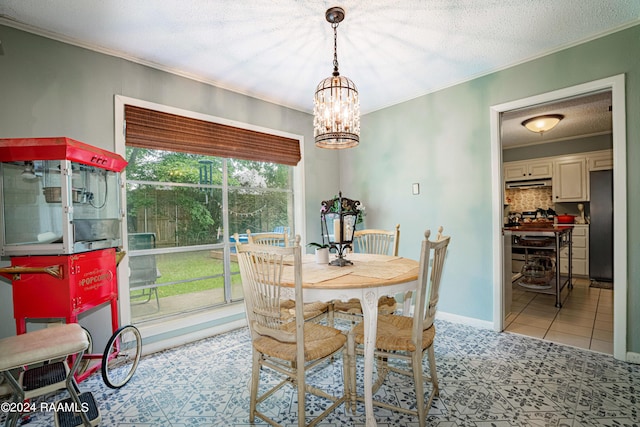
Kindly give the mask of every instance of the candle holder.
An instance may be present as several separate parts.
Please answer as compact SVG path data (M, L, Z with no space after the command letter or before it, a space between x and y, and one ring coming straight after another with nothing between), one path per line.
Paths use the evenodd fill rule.
M334 250L338 257L331 261L329 265L339 266L352 265L353 263L345 258L346 251L352 248L353 238L359 212L359 201L341 197L343 193L339 192L339 197L321 202L321 229L323 244L328 245L330 251Z

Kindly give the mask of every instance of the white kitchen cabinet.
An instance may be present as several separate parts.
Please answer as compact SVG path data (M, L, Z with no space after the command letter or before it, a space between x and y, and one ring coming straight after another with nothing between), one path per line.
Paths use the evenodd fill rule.
M579 276L588 277L589 273L589 225L574 225L572 236L572 276ZM565 247L560 250L560 270L561 274L568 274L568 247Z
M588 174L586 156L571 156L558 159L553 162L554 166L553 173L553 202L580 202L589 200L588 189Z
M526 161L508 162L504 163L504 177L505 181L551 178L553 174L553 162L549 160L536 160L532 161Z
M509 181L525 179L527 172L527 164L524 162L511 162L507 163L504 163L504 180Z
M612 150L604 150L600 151L587 153L588 166L588 170L590 171L609 170L613 169L613 154Z

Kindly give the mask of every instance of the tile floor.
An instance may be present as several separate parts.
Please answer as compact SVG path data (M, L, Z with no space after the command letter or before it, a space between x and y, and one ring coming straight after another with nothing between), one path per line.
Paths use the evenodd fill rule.
M640 366L618 361L608 355L513 334L504 333L436 320L437 334L434 346L441 394L433 401L426 425L441 427L467 426L474 427L560 426L565 427L638 426L640 422L638 407L640 384ZM97 374L80 384L81 391L91 391L99 405L102 416L101 427L136 427L250 426L248 419L251 346L247 327L144 357L131 381L119 390L108 389ZM272 396L263 410L280 417L286 427L296 426L297 412L296 394L286 386L281 392ZM382 386L375 398L411 403L414 399L411 381L391 374L391 386ZM309 377L309 381L330 391L339 391L342 387L341 369L342 359L338 357L333 363L324 365L320 373ZM347 413L342 405L319 424L323 426L364 426L363 406L359 405L355 414ZM379 427L418 426L415 417L376 408L376 418ZM28 425L32 427L49 427L53 425L53 413L38 412L31 415ZM49 403L66 396L60 393L44 397ZM358 385L362 386L362 364L358 368ZM327 404L317 399L318 410ZM4 414L0 413L0 424L4 423Z
M575 278L573 290L566 287L562 292L562 309L555 308L555 296L527 291L517 285L513 285L512 312L506 319L506 331L603 353L613 354L613 290L594 288L590 288L588 279Z

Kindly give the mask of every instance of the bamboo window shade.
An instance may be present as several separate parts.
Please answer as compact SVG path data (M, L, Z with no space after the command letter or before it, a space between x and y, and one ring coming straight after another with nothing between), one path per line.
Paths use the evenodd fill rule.
M301 159L299 140L240 128L129 105L125 105L126 137L126 144L130 146L151 149L192 153L213 156L275 163L295 166Z

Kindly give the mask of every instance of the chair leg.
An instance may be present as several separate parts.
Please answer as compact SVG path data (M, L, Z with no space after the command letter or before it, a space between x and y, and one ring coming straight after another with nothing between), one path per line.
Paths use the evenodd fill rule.
M306 399L305 367L303 363L296 367L297 384L298 398L298 427L305 427L306 425L305 407Z
M255 419L256 409L257 396L259 383L260 369L260 362L261 354L257 350L253 349L252 351L253 353L252 370L250 390L250 408L249 419L250 423L254 423Z
M328 326L333 327L334 327L335 318L334 315L334 304L332 300L328 305L327 314L327 322Z
M436 369L435 358L435 354L434 349L432 344L427 350L427 354L429 366L432 385L434 389L434 395L439 397L439 387Z
M388 358L384 356L380 356L376 358L377 378L372 387L373 395L377 392L384 383L388 375L389 371Z
M158 289L156 288L151 288L155 295L156 303L157 303L158 311L160 308L159 304L159 300Z
M347 348L343 350L342 354L343 362L343 394L345 397L345 411L351 412L350 400L351 378L351 373L350 358L348 348L348 340L347 343Z
M426 424L426 411L424 395L424 385L422 361L422 351L414 351L412 354L412 366L416 396L416 406L420 427L424 427Z

